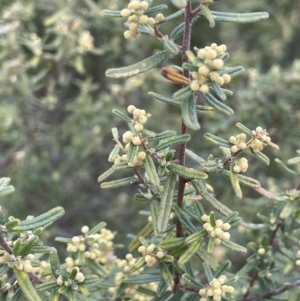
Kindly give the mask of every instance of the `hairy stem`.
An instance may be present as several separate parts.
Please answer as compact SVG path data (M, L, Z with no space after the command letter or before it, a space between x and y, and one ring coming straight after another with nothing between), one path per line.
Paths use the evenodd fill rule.
M183 38L183 42L181 50L182 62L187 62L187 58L185 52L190 49L191 34L192 20L193 17L192 12L192 6L189 1L185 9L185 28ZM183 204L184 194L184 190L186 181L183 177L179 177L178 193L177 202L178 206L181 208ZM179 154L178 156L179 164L185 166L185 157L186 143L182 143L179 147ZM174 277L174 284L173 291L175 292L180 289L180 276L176 273ZM183 229L181 224L177 219L176 228L176 237L183 237ZM182 120L181 129L181 134L187 133L188 129ZM189 71L184 69L183 75L189 79Z

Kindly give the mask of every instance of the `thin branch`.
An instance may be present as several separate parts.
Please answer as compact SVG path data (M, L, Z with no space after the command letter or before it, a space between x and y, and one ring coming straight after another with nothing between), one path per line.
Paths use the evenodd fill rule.
M193 18L192 11L192 6L190 2L188 2L185 11L185 27L183 37L183 42L181 50L182 62L187 62L188 58L186 56L186 51L190 49L191 36L192 18ZM186 182L184 178L180 177L179 178L177 203L177 205L181 208L183 204L184 194L184 190ZM180 165L185 166L185 159L186 143L182 143L179 147L179 152L178 159ZM173 291L175 292L180 289L180 275L177 273L175 273ZM176 237L183 237L183 228L180 222L177 219L176 226ZM187 133L188 129L182 120L181 129L181 134ZM184 69L183 76L189 78L189 71Z
M300 280L298 280L292 283L288 283L281 287L271 292L269 292L259 296L251 298L237 300L240 301L259 301L271 298L272 297L281 294L286 291L289 290L293 289L300 286Z

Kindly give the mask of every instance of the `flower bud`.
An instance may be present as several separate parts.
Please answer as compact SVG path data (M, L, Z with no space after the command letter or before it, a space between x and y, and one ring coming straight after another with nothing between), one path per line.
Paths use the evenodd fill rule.
M176 7L180 9L183 8L185 8L187 4L187 0L171 0L172 4Z

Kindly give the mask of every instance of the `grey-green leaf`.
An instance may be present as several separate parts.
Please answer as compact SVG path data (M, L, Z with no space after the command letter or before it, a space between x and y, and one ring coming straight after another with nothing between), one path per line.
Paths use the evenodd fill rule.
M197 113L196 102L192 94L191 96L183 100L182 103L181 107L182 111L182 118L185 125L189 128L193 130L197 130L200 129L200 125L198 121Z
M169 58L170 56L169 52L164 50L164 51L159 52L144 60L132 65L120 68L107 69L106 73L105 73L107 77L118 78L124 78L136 75L147 71L155 67L165 60Z

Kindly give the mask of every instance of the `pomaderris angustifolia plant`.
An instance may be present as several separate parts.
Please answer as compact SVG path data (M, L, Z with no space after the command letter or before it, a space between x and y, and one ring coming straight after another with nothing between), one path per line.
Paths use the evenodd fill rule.
M31 301L50 300L80 300L193 301L220 301L299 300L299 278L300 250L298 225L300 221L300 185L295 189L276 195L262 188L259 181L246 175L249 165L248 160L251 155L268 166L271 161L263 152L266 147L278 149L263 124L258 123L255 130L236 122L236 134L222 137L206 132L203 137L212 143L212 147L219 149L220 157L216 158L211 155L206 159L201 157L201 149L187 150L187 144L191 137L188 132L199 130L198 114L202 114L203 126L205 128L205 114L224 114L229 117L235 113L226 100L234 93L226 88L232 79L243 72L243 66L227 67L228 54L226 44L218 45L212 41L211 45L190 45L193 26L199 18L206 18L212 28L216 22L251 23L269 18L266 12L238 13L212 11L215 0L173 0L168 3L179 9L171 15L164 15L167 4L156 5L150 1L133 0L118 11L103 11L103 18L109 17L118 18L125 24L124 37L131 43L142 34L160 41L163 49L140 62L129 66L107 70L106 75L113 78L127 78L158 67L165 61L170 65L161 69L161 75L179 88L173 95L161 95L155 92L149 92L154 101L160 101L176 108L182 119L181 130L170 129L156 133L147 128L147 120L156 116L128 102L127 111L113 110L113 114L128 123L128 131L119 133L117 128L112 128L114 145L108 159L113 165L98 178L102 189L113 189L138 183L139 187L134 199L149 202L148 221L136 236L132 237L126 258L118 258L115 253L115 234L106 228L106 224L102 221L91 229L85 224L78 235L71 238L57 237L57 241L66 244L67 259L60 259L55 248L43 245L39 237L48 226L64 214L63 208L57 207L37 217L30 216L23 221L11 216L7 218L0 211L0 252L1 300L27 300ZM241 185L248 186L277 203L268 216L257 214L261 222L255 224L242 221L234 207L229 208L227 200L214 196L214 174L223 175L224 186L230 183L237 199L243 199ZM236 227L241 231L258 231L259 239L246 245L237 244L235 240ZM227 248L226 256L233 258L243 252L242 263L232 267L229 259L218 257L217 248ZM1 178L0 183L0 197L14 190L8 178ZM300 176L300 157L294 157L286 163L297 165L297 170L291 169L278 160L289 173ZM172 23L176 18L183 21L170 32L164 33L164 22ZM181 56L182 62L180 66L172 65L172 57ZM109 181L109 176L120 172L120 179ZM87 35L82 47L89 48L91 43ZM130 174L125 178L121 176L123 170ZM186 165L186 156L190 163Z

